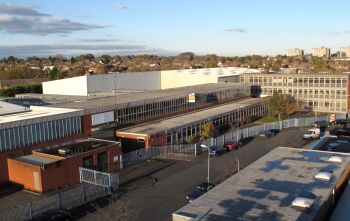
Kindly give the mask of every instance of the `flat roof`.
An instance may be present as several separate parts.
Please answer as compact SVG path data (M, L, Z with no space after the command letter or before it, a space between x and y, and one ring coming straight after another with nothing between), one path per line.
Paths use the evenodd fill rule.
M78 109L91 109L99 107L116 106L128 106L130 103L143 101L164 98L164 100L170 97L175 97L186 96L190 93L207 93L232 89L239 87L249 86L251 84L233 83L212 83L206 84L193 86L183 87L168 89L153 91L149 91L138 93L132 93L113 96L106 97L102 98L96 98L87 100L71 102L59 104L52 105L50 106L57 107Z
M261 71L257 69L253 69L237 67L218 67L214 68L209 68L189 69L169 70L160 71L165 72L177 74L181 74L185 73L197 75L203 75L221 77L235 76L238 75L245 73L260 73Z
M7 115L19 113L25 112L29 111L29 109L25 107L18 105L13 104L3 101L0 100L0 112L1 120L4 116L2 115Z
M273 150L264 156L197 199L177 211L173 215L173 220L178 220L176 214L186 218L192 217L195 220L216 220L220 221L231 220L296 220L312 220L331 195L337 181L350 162L350 154L319 151L284 147L278 147ZM290 206L296 197L306 197L314 200L313 206L305 211ZM315 180L314 177L319 171L332 171L333 176L329 182ZM328 161L329 157L334 155L343 157L343 163L339 164L333 163Z
M39 166L50 164L59 161L56 159L49 158L33 155L25 155L27 156L22 156L15 158L14 159L14 160L23 162L25 163L34 165Z
M72 142L62 144L35 150L33 151L35 152L62 157L66 157L65 158L77 155L82 154L89 151L94 150L115 144L119 143L120 142L105 140L91 138L87 138L89 139L83 139ZM64 154L60 153L60 150L67 151Z
M41 123L42 122L45 122L45 118L48 117L53 116L57 116L68 113L77 112L77 109L58 108L39 106L31 106L29 111L28 107L26 112L25 112L8 115L1 116L0 119L0 129L2 129L4 124L9 123L14 123L14 124L18 123L18 121L28 120L39 119Z
M136 133L143 134L151 134L156 133L160 131L165 131L169 129L175 129L173 128L183 127L186 125L192 124L199 121L207 120L208 118L215 117L229 113L239 109L243 105L242 110L250 106L257 104L262 103L263 99L261 98L252 98L243 100L211 108L209 108L199 111L182 115L177 117L175 117L163 120L155 121L151 123L145 124L139 126L126 128L127 129L118 130L118 132Z

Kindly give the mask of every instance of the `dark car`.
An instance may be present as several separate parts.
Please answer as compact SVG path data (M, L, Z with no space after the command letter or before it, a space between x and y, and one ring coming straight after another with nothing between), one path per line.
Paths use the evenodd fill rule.
M330 131L331 136L332 135L341 136L350 136L350 129L346 128L336 128Z
M209 155L212 156L217 156L222 154L223 152L224 154L225 148L222 146L214 145L210 147L209 151Z
M241 147L242 145L242 143L240 142L235 141L231 141L225 144L226 151L236 150L237 149Z
M204 183L200 184L197 188L207 191L213 188L214 186L215 188L215 184L206 182L202 182Z
M269 129L271 130L267 130L270 131L273 135L274 136L275 136L281 131L278 129Z
M186 197L186 199L190 202L191 202L205 193L214 187L215 185L211 183L207 184L209 183L203 183L201 184L190 192Z
M328 122L325 120L317 120L319 121L315 121L312 125L312 126L320 128L328 127Z
M60 210L56 211L52 211L44 213L34 218L33 220L39 220L37 221L42 220L53 221L67 221L72 220L72 216L70 212L66 210Z
M347 119L337 119L334 121L330 122L330 125L338 125L345 126L350 123L349 122Z
M267 139L275 135L271 132L272 131L266 130L264 131L259 132L258 136L259 135L261 137L263 137Z

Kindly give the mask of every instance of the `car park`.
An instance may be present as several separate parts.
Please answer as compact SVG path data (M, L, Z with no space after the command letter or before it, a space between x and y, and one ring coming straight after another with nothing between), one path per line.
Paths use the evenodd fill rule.
M205 193L214 187L215 187L215 184L204 182L191 191L186 197L186 199L190 202L191 202Z
M350 129L348 128L334 128L334 129L330 131L331 136L332 135L339 136L350 136Z
M267 139L275 135L271 132L272 131L266 130L264 131L259 132L258 136L259 135L261 137L263 137Z
M311 125L318 128L320 128L328 127L328 121L324 120L317 120L319 121L316 121Z
M240 142L235 141L231 141L225 144L226 151L236 150L237 149L241 147L242 145L242 143Z
M214 145L210 147L209 150L209 155L212 156L217 156L222 154L223 152L224 154L225 148L223 146L215 145Z

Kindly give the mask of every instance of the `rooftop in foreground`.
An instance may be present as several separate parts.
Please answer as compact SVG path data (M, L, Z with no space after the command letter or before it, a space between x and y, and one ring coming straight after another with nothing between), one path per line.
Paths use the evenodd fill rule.
M269 153L213 189L179 210L173 214L173 220L212 220L216 221L235 220L267 220L271 221L282 220L319 220L316 218L324 218L327 209L324 206L332 203L332 190L342 184L346 185L350 159L350 154L299 149L284 147L278 147ZM305 210L292 206L292 203L297 197L303 197L313 200L311 207ZM330 172L332 176L329 181L315 179L315 175L321 172ZM339 156L343 159L342 163L329 162L330 156Z

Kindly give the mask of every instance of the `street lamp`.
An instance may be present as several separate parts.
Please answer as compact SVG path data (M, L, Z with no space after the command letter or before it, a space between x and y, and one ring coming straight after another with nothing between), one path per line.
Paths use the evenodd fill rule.
M238 106L237 122L237 143L239 140L239 135L240 129L239 131L240 125L239 121L240 119L240 109L244 107L242 104L239 108Z
M208 184L207 188L208 188L210 184L209 185L210 177L209 179L210 175L210 152L209 147L204 144L199 145L203 148L207 148L208 150L208 165L207 178Z

